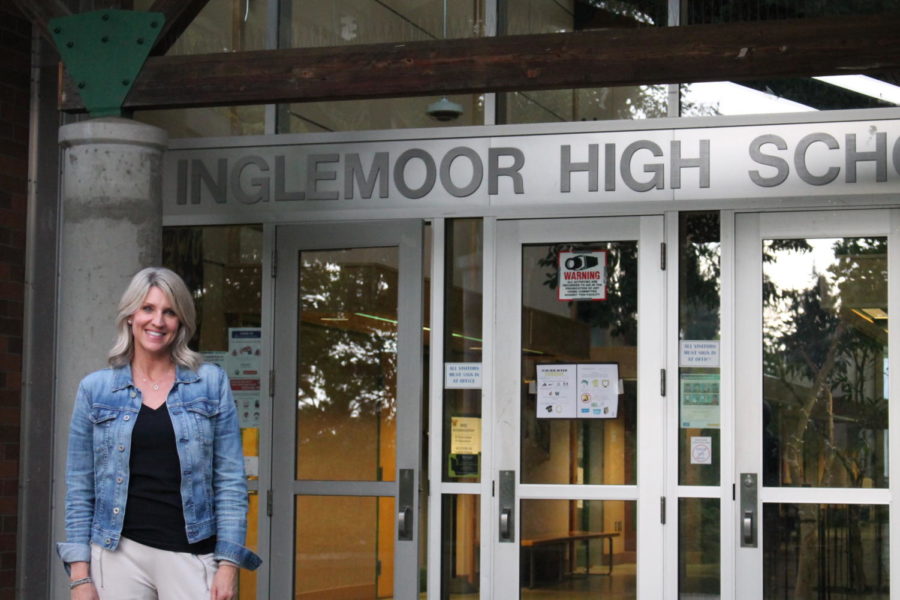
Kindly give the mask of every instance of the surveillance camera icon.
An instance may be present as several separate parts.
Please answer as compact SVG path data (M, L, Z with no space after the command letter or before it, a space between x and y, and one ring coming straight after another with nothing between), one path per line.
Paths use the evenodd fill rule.
M597 265L599 261L597 257L586 254L584 255L578 255L567 258L564 264L566 269L571 271L584 270L591 268Z

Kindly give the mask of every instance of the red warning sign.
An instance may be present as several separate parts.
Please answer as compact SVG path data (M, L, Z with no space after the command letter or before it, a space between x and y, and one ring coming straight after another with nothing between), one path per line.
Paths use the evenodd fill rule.
M598 301L607 300L607 250L598 251L565 251L559 253L559 265L558 300L563 301L579 300Z

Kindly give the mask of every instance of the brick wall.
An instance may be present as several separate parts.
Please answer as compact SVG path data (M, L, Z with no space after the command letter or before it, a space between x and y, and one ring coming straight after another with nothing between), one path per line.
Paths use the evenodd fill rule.
M4 2L0 7L0 600L15 598L16 542L22 351L25 238L28 159L30 32L30 24Z

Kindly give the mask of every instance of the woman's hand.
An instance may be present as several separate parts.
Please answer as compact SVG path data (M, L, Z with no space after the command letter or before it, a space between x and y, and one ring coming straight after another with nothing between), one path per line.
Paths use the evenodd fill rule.
M210 600L231 600L236 598L239 568L235 564L225 561L221 561L214 576L210 596Z

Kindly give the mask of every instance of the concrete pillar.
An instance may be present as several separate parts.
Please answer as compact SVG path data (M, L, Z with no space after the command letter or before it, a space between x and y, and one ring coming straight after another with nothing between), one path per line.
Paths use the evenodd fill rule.
M119 298L133 274L143 267L161 264L162 197L161 192L162 155L167 143L167 133L159 128L120 118L102 118L63 126L58 137L63 150L56 361L57 369L54 451L54 531L56 540L64 539L65 464L69 422L79 381L87 373L106 366L107 353L114 341L114 319ZM53 584L53 598L69 598L61 567Z

